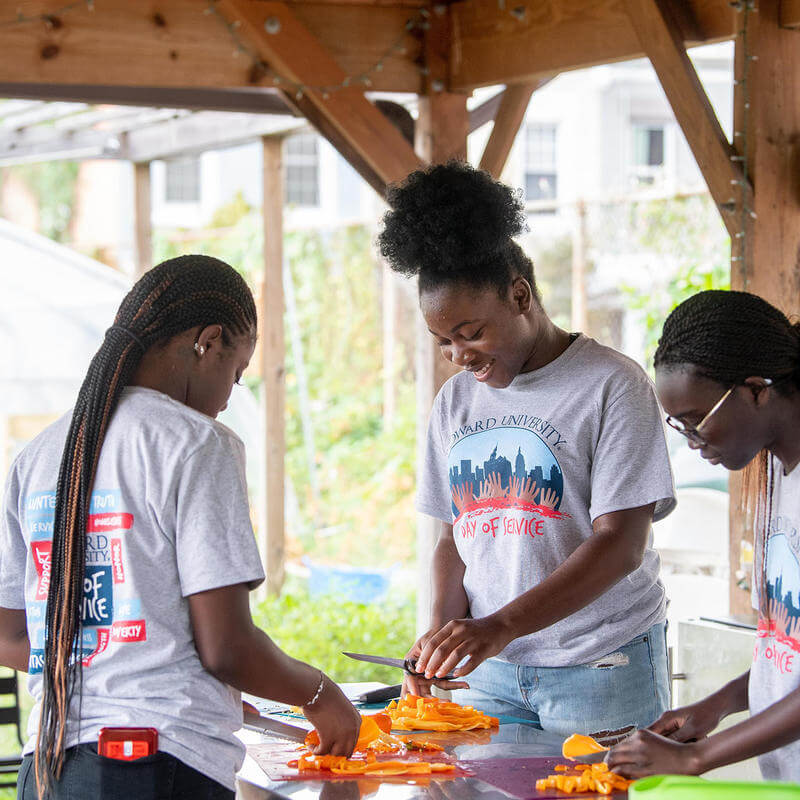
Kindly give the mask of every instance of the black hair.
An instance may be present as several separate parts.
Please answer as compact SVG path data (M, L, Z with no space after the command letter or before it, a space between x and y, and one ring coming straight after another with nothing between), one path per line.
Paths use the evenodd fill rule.
M35 757L36 784L41 797L52 779L61 775L69 704L82 673L81 610L85 564L85 534L96 467L107 427L121 394L148 349L190 329L215 324L222 325L224 343L231 344L231 336L256 334L256 312L253 296L243 278L232 267L217 259L201 255L185 255L163 262L143 275L123 300L114 321L88 369L75 404L58 475L51 557L51 573L47 600L41 711Z
M699 375L726 385L742 384L747 377L758 376L779 381L775 388L784 392L800 387L800 326L792 324L782 312L757 295L738 291L709 290L693 295L675 308L666 320L654 359L655 368L678 368L691 365Z
M738 291L709 290L698 293L677 306L667 318L654 359L656 369L693 369L698 375L728 386L742 385L748 377L755 376L772 379L777 392L788 395L800 387L800 325L794 324L779 310L757 295ZM772 513L774 482L774 467L765 449L746 468L742 483L741 510L746 514L752 513L762 532L754 574L761 575L758 586L759 608L768 618L772 611L767 595L766 556Z
M495 287L502 298L513 280L520 276L528 280L538 303L540 298L531 261L512 239L526 229L526 219L520 193L495 180L487 173L462 162L452 162L413 172L402 182L389 187L386 197L391 209L383 217L383 228L377 239L380 251L393 270L409 277L418 275L420 292L449 283L460 283L473 288Z

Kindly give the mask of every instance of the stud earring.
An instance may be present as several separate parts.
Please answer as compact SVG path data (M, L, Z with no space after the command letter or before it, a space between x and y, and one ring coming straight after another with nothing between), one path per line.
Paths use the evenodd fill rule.
M194 349L196 353L200 356L204 355L205 350L204 346L200 345L199 342L195 342L194 345Z

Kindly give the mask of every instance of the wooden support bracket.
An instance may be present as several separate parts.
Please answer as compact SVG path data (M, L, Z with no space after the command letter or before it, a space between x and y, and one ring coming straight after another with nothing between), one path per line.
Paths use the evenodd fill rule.
M682 35L675 18L670 0L625 0L628 15L642 46L651 62L708 186L710 192L732 237L738 232L740 219L737 204L741 197L743 172L736 152L727 139L685 49ZM748 185L745 190L752 198L752 187Z
M549 82L552 78L545 78L534 84L509 85L502 94L499 107L496 114L493 128L480 161L480 168L490 173L494 178L499 180L524 117L533 92Z
M340 86L347 76L345 72L311 32L302 24L285 3L271 1L254 3L249 0L219 0L217 6L231 23L238 23L241 32L258 51L265 63L281 77L286 98L299 108L309 121L343 154L376 190L390 182L398 181L423 165L402 134L363 94L364 86Z

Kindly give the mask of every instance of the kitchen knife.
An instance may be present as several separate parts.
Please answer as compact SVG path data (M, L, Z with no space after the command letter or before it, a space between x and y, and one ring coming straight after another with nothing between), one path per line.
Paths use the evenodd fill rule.
M242 726L246 729L256 731L290 741L300 743L304 743L306 737L309 731L299 727L265 717L244 708L243 715L244 722Z
M355 660L357 660L400 668L408 674L424 678L424 674L417 672L415 668L417 662L413 659L402 659L346 652L342 654ZM436 681L445 680L457 680L457 677L451 673L440 678L438 677L426 680Z
M401 697L402 684L397 685L387 686L365 692L355 697L355 701L360 703L367 704L384 702Z

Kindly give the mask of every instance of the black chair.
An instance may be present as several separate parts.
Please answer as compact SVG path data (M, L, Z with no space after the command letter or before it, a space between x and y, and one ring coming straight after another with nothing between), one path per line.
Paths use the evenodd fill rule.
M13 705L0 705L0 726L15 725L17 738L21 748L24 744L21 727L21 716L17 673L12 671L11 675L0 676L0 697L4 698L8 696L13 697ZM18 774L22 759L21 751L18 755L0 757L0 788L16 787Z

